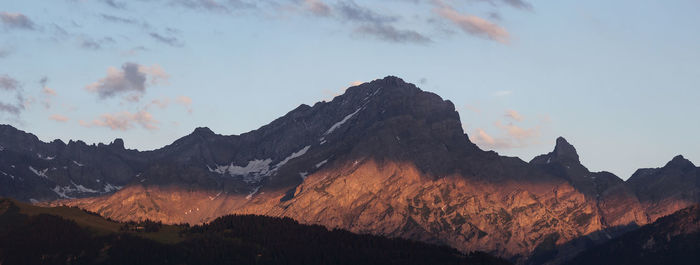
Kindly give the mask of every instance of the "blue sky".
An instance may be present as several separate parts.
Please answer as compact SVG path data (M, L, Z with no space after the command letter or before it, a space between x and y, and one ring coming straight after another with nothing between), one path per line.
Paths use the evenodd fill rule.
M638 168L661 166L678 154L700 163L700 123L696 121L700 108L700 4L697 0L657 1L408 0L258 0L103 0L0 1L0 121L35 134L41 139L79 139L92 143L124 138L127 148L155 149L191 132L196 126L207 126L221 134L238 134L258 128L298 106L332 98L354 82L368 81L393 74L456 103L466 132L482 148L529 161L533 156L551 151L556 137L562 135L577 147L583 163L593 171L608 170L626 179Z

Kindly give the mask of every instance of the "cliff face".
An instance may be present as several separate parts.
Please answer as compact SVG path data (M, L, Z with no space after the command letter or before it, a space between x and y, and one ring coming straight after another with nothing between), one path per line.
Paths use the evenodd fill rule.
M355 232L407 238L452 246L464 251L482 250L524 262L533 253L550 261L564 259L595 243L607 240L630 226L645 224L673 211L662 208L684 199L697 201L697 168L686 163L673 170L655 169L644 175L654 181L634 177L627 183L608 172L591 172L580 163L576 149L563 138L558 139L554 150L529 162L484 151L468 140L452 103L393 76L350 88L330 102L320 102L312 106L303 105L265 126L245 134L228 136L218 135L206 128L201 128L163 148L147 152L124 150L123 143L83 147L96 166L95 172L105 175L113 174L113 182L125 187L117 192L97 194L78 189L63 196L50 188L56 185L81 186L96 190L99 186L89 174L63 176L50 169L37 179L30 170L11 171L35 182L28 186L37 190L0 189L3 195L22 199L39 198L46 200L69 197L82 198L58 201L53 203L78 206L117 220L151 219L171 223L202 223L230 213L249 213L291 217L302 222L346 229ZM23 168L43 161L24 159L37 150L10 144L0 138L0 144L10 147L0 153L0 165L24 163ZM56 151L56 168L75 159L72 153ZM660 195L645 198L648 189ZM664 178L672 178L673 182L666 188ZM681 181L696 180L690 188ZM678 191L676 195L668 197L667 189ZM58 150L68 149L60 144Z

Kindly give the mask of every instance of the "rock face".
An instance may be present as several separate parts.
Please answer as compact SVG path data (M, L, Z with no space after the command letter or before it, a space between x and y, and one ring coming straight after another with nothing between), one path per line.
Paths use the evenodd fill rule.
M676 156L662 168L650 169L638 169L627 182L634 191L649 217L653 220L689 206L700 202L700 168L696 167L693 163L681 156Z
M662 209L680 198L697 201L697 167L673 165L673 170L654 169L626 183L609 172L591 172L581 164L576 149L563 138L557 139L554 151L527 162L480 149L470 141L462 129L459 116L452 103L393 76L350 88L332 101L300 106L284 116L256 130L240 135L222 136L204 127L158 150L143 152L123 149L123 143L93 146L76 143L66 145L41 143L33 136L19 132L1 132L19 135L33 144L14 144L1 138L0 170L22 176L23 180L7 180L27 188L0 188L1 195L27 200L31 198L47 200L69 197L81 198L53 203L78 206L117 220L153 219L171 223L202 223L230 213L249 213L290 217L305 223L341 228L356 232L407 238L452 246L464 251L482 250L523 263L556 263L571 257L592 244L604 241L633 226L645 224L669 212ZM69 166L77 155L64 151L71 146L81 146L82 153L99 174L69 175L63 178L52 170L45 171L46 178L36 178L31 171L9 171L7 164L43 169L50 163L34 154L56 155L54 167ZM55 185L70 185L98 188L93 180L97 178L125 187L114 194L76 192L63 195L50 189ZM660 188L657 197L642 197L638 194ZM678 181L690 179L696 184L690 187ZM666 188L666 178L680 179ZM677 195L664 197L668 189L678 191ZM657 204L662 196L667 202Z

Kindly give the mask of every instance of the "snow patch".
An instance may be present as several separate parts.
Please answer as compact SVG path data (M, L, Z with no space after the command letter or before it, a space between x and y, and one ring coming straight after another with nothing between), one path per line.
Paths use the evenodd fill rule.
M260 181L264 176L268 176L270 172L270 163L273 161L270 159L260 160L258 159L249 161L246 166L243 167L235 165L232 162L230 165L222 166L218 166L213 169L207 166L210 172L221 174L228 174L231 176L242 176L244 182L249 183L255 183Z
M227 174L233 177L240 176L245 183L250 184L259 183L264 178L272 175L277 172L278 169L290 161L305 154L309 150L311 146L309 145L298 151L291 154L281 161L273 166L270 166L272 159L263 159L265 160L258 159L249 161L245 166L238 166L233 163L223 166L217 165L213 168L207 165L208 170L211 172L223 175Z
M98 193L98 191L96 190L90 189L83 186L84 185L77 184L72 181L71 182L78 192L85 193Z
M315 165L315 168L319 168L321 167L328 162L328 159L327 159L325 160L324 160L320 162Z
M119 186L113 185L107 182L104 187L104 192L107 193L120 190L124 187L123 186Z
M57 185L57 186L52 189L51 190L57 194L60 198L70 199L73 198L69 196L65 193L73 191L70 186L62 187L61 187Z
M4 174L2 175L8 176L12 179L14 180L15 178L13 175L6 173L2 171L0 171L0 173Z
M346 116L340 121L331 126L324 134L325 135L327 135L331 133L337 129L345 123L360 111L363 108L358 108L356 111Z
M305 146L305 147L298 151L293 153L287 157L282 161L275 165L275 170L279 168L291 160L295 158L299 157L303 155L309 150L311 146L309 145L310 146Z
M39 201L33 198L31 198L29 199L30 203L34 204L39 203Z
M37 152L37 157L44 160L52 160L56 157L54 156L44 156L38 153Z
M85 165L83 164L82 164L74 160L72 162L76 165L80 167L83 167Z
M47 177L46 173L48 170L48 168L41 170L37 170L35 169L31 166L29 166L28 169L38 176L43 178L48 179L48 175Z
M301 178L303 179L301 180L305 180L307 178L308 174L308 172L301 172L299 173Z
M4 151L5 149L1 144L0 147L0 151Z

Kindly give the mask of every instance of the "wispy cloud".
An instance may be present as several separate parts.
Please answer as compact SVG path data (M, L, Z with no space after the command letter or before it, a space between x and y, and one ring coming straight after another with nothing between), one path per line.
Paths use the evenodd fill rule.
M100 17L107 22L116 23L136 26L140 28L146 29L150 28L150 26L147 22L138 20L136 19L128 18L117 16L106 14L100 14Z
M463 31L468 34L485 38L506 44L509 43L510 39L509 33L503 28L478 16L461 14L450 6L440 1L437 1L437 7L435 8L435 12L442 17L449 20L459 27Z
M0 75L0 89L8 91L14 91L18 89L19 87L19 82L15 79L7 75Z
M40 84L42 88L41 93L42 91L42 103L46 109L50 108L52 104L52 99L58 94L55 90L47 86L48 81L48 77L43 77L39 80L39 84Z
M184 45L177 37L173 36L166 36L155 32L151 32L149 35L154 39L162 43L175 47L181 47Z
M70 120L69 118L63 115L58 114L54 114L50 116L49 119L52 120L59 122L66 122Z
M0 12L0 21L2 21L5 27L15 29L32 30L36 30L35 24L32 20L23 14L19 13Z
M6 113L12 115L16 117L25 109L25 100L21 90L21 84L15 79L7 75L0 75L0 93L3 94L14 93L14 102L5 101L5 99L9 99L12 97L2 96L0 102L0 114Z
M320 0L304 0L304 3L309 11L313 14L319 16L330 16L331 14L331 10L330 6L329 6Z
M496 6L501 4L505 4L518 9L528 10L532 10L533 6L529 3L525 1L519 0L472 0L470 1L479 2L486 2L491 4L492 5Z
M340 14L340 17L346 20L358 22L369 23L376 23L374 24L394 22L398 20L398 17L381 14L370 9L359 5L351 0L338 2L336 7L336 11Z
M538 144L541 136L542 124L529 128L517 125L511 122L494 121L495 134L491 134L482 128L478 128L470 133L470 140L482 148L487 149L498 150L518 148L523 148L534 144ZM507 120L522 122L526 119L519 113L513 110L508 110L503 117Z
M517 121L522 121L523 119L522 115L518 112L514 110L507 110L504 116L510 119Z
M97 93L101 99L111 98L117 95L132 93L132 101L139 101L140 97L146 91L147 81L150 77L150 85L155 85L161 82L167 82L169 75L157 64L150 67L141 65L135 63L127 62L119 69L113 67L109 67L106 76L95 82L86 86L86 90Z
M126 5L124 2L122 2L114 0L102 0L101 2L105 4L110 7L117 9L125 9Z
M88 122L81 120L80 119L79 124L85 127L105 127L113 130L122 131L126 131L137 126L149 130L154 130L158 129L159 121L155 120L151 114L145 110L140 110L140 111L133 113L126 111L115 113L109 113L103 114L98 118Z
M428 43L432 41L431 39L415 31L411 30L404 30L398 29L391 25L383 24L370 24L358 27L355 32L365 35L373 36L381 40L398 43Z
M192 100L190 97L184 96L179 96L176 100L177 103L183 106L187 109L188 113L192 113Z

